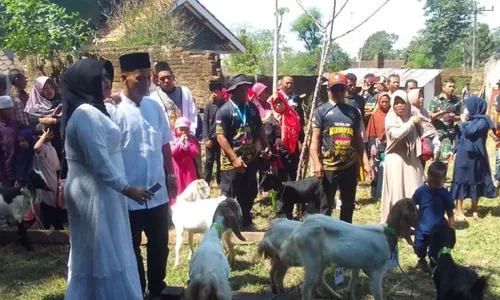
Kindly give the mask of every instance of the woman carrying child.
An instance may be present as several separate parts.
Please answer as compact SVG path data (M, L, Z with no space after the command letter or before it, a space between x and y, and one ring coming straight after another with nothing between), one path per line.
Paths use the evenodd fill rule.
M491 173L486 145L486 141L489 131L495 128L490 118L486 116L487 106L486 101L479 97L469 97L465 102L465 109L461 116L462 122L457 133L456 156L451 187L450 190L453 198L457 200L457 205L456 220L461 222L466 221L463 210L463 200L469 197L472 201L471 213L473 217L478 217L477 210L479 200L481 197L492 198L496 198L496 191L491 177Z
M190 134L190 129L191 123L186 117L179 117L175 123L175 130L174 139L171 143L170 141L175 173L177 178L178 194L180 195L192 181L198 179L197 169L193 159L200 154L200 150L197 139ZM171 199L170 203L173 205L174 203Z

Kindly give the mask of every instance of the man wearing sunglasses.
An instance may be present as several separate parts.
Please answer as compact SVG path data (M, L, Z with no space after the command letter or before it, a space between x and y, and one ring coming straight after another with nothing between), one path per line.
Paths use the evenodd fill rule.
M371 175L371 168L364 149L362 118L358 108L345 103L348 79L341 73L332 73L328 80L328 93L329 101L319 106L314 113L313 122L313 133L310 154L313 161L313 167L314 175L318 178L322 178L327 195L327 199L321 203L320 213L331 216L333 200L338 189L342 197L340 220L351 223L355 205L354 203L358 179L359 158L362 157L364 171Z

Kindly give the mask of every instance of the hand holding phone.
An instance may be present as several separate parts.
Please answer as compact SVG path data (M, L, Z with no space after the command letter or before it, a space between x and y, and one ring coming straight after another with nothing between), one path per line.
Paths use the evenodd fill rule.
M160 190L162 186L158 181L157 183L150 187L149 190L150 192L155 193L159 190Z

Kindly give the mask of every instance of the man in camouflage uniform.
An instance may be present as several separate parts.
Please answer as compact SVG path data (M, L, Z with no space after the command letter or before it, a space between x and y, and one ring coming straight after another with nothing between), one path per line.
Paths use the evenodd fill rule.
M454 144L456 132L456 122L460 121L460 115L461 107L460 103L454 94L455 90L455 79L448 79L443 84L443 92L438 96L431 100L428 109L431 118L440 138L441 144L440 160L446 162L450 158Z

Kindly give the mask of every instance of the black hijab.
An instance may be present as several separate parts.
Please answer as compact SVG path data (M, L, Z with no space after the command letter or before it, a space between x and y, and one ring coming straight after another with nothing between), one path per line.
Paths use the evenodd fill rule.
M73 112L82 104L89 104L93 106L109 117L104 102L104 97L102 93L102 72L104 68L113 79L114 73L114 69L110 61L104 60L84 59L79 61L65 71L63 78L63 110L61 132L64 137L66 126Z

